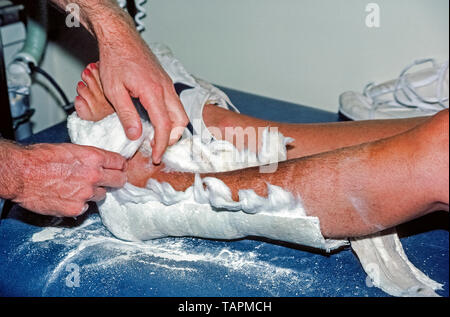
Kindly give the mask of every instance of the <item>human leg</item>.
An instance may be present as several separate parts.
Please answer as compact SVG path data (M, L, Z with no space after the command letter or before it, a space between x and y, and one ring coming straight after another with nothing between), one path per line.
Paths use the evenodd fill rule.
M448 111L430 119L424 118L395 121L339 124L307 126L298 137L310 133L311 139L306 137L304 143L310 142L313 146L311 153L317 152L322 142L326 142L324 153L301 159L291 160L280 164L276 173L268 174L260 174L258 169L247 169L236 172L220 173L201 176L212 176L222 180L231 190L233 199L237 201L239 189L252 189L259 195L267 195L267 183L279 186L301 197L308 215L319 217L324 235L331 237L356 236L372 233L422 215L438 208L448 208L448 177L443 176L448 174ZM129 162L129 182L144 188L149 178L167 182L177 190L183 190L192 185L194 175L187 173L163 173L161 166L156 167L150 164L148 158L139 153ZM267 126L267 122L240 116L234 121L242 127ZM303 129L303 125L294 125L284 126L279 123L279 130L287 134ZM91 112L96 113L96 104L107 105L107 103L87 104ZM204 117L208 127L208 110L215 107L206 106ZM349 136L339 149L332 149L343 140L343 135ZM332 142L328 141L340 133L340 137ZM430 169L430 161L436 164ZM225 128L228 120L223 120ZM324 135L320 132L329 129ZM80 89L79 94L84 97Z

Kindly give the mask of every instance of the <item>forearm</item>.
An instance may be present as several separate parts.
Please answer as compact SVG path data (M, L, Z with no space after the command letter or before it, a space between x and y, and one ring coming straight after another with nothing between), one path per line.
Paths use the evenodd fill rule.
M20 171L17 163L20 159L22 151L22 147L14 143L0 138L0 198L9 199L14 199L20 191L21 184L20 181L21 177L19 177Z
M50 0L63 10L66 10L67 5L75 3L80 7L80 21L85 28L98 40L99 44L104 42L107 43L116 39L121 35L125 34L128 36L139 37L138 33L136 32L132 18L124 10L120 8L115 0Z

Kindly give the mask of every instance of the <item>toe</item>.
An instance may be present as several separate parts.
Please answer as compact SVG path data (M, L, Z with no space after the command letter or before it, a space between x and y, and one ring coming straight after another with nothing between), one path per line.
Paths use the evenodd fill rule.
M91 121L96 121L100 120L114 112L113 107L109 103L103 93L100 82L98 66L97 64L91 63L84 70L81 75L83 81L80 81L77 86L77 91L79 96L83 98L88 109L91 114Z
M92 63L88 65L88 68L93 76L96 82L99 89L103 91L100 78L99 68L99 64L98 62L96 63Z
M89 88L92 93L96 95L98 94L102 94L103 93L101 89L100 88L99 83L98 83L96 78L93 73L90 69L89 65L82 73L81 76L82 79L86 84Z
M75 108L76 111L79 117L84 120L93 121L93 116L88 105L88 104L84 98L80 96L76 96L74 104Z
M96 108L97 101L90 88L85 83L80 81L77 86L77 92L79 96L83 98L86 103L87 107L92 115L92 120L97 121L95 117L96 117L96 113L98 112Z
M76 90L79 96L83 98L87 101L88 105L90 105L93 103L94 99L90 89L84 82L80 81L77 86Z

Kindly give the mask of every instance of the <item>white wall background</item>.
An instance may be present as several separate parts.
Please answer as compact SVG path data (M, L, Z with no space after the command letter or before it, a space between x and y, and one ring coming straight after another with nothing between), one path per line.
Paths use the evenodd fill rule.
M449 58L449 0L212 0L150 0L146 5L148 15L146 19L147 29L142 36L148 41L162 41L169 45L189 71L216 84L279 99L336 112L338 108L338 95L347 90L360 91L367 82L388 80L396 77L404 66L417 58L434 57L441 61ZM42 65L55 75L72 99L75 95L75 88L84 64L96 59L92 49L93 43L86 33L66 29L61 24L54 34ZM32 101L40 106L35 119L35 132L63 118L54 101L42 91ZM369 28L365 26L366 4L376 2L380 7L380 28Z

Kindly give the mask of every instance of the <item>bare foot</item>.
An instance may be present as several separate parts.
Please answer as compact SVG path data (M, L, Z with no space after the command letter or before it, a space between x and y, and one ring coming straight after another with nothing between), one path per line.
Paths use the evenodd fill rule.
M97 122L101 120L110 114L114 113L114 109L104 95L100 79L99 72L98 62L89 64L82 73L82 81L78 82L77 89L78 95L75 100L75 108L79 117L85 120ZM162 182L169 182L175 190L184 190L193 183L193 174L172 172L170 173L161 172L165 164L154 165L150 157L138 151L132 158L128 160L127 171L128 182L139 187L145 187L149 179L152 178ZM213 105L207 105L205 109L213 110L203 114L207 125L214 123L220 124L220 120L212 120L224 116L218 116L214 114L214 109L223 110ZM232 112L227 111L222 114L224 115Z
M114 109L104 95L100 79L99 72L98 62L89 64L82 73L81 77L83 81L80 81L77 86L77 91L78 95L75 99L75 108L79 117L84 120L92 121L96 122L101 120L110 114L114 113ZM128 182L136 186L145 187L149 178L154 177L163 168L163 164L153 165L150 157L144 155L139 151L128 161L127 168L127 172Z
M79 117L85 120L92 121L98 121L113 113L114 109L110 103L109 103L104 95L100 79L98 66L98 62L89 64L84 70L81 75L83 81L80 81L77 86L77 91L78 95L75 99L75 108Z

